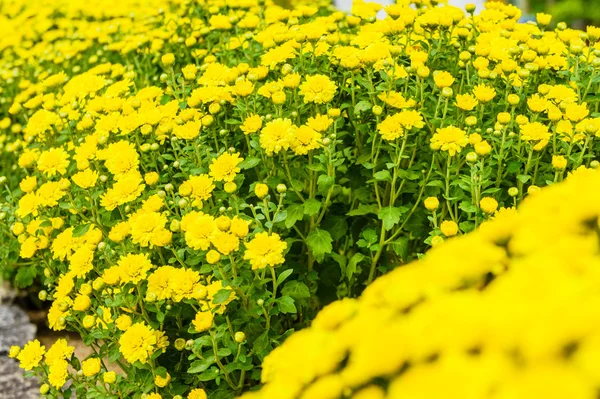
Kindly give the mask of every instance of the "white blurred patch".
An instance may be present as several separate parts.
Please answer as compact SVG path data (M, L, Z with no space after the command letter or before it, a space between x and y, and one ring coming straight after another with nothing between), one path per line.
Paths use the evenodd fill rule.
M476 5L476 15L483 9L485 0L449 0L449 5L455 6L460 8L464 10L465 6L470 3ZM346 12L350 12L352 5L352 0L334 0L334 3L339 10ZM384 6L396 3L394 0L372 0L371 2L380 4ZM382 9L376 17L381 18L385 17L385 13Z

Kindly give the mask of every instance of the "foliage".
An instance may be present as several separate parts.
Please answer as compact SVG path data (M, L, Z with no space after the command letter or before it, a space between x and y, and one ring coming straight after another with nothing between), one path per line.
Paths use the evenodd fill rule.
M321 311L310 328L296 333L266 358L263 365L264 386L259 392L244 395L243 399L341 398L374 399L414 397L491 398L594 398L600 383L597 372L599 349L598 306L599 225L600 209L597 203L600 172L584 170L576 172L565 181L526 199L518 212L506 212L483 224L480 229L428 252L423 259L389 273L371 284L359 299L345 299L330 304Z
M520 13L515 7L492 3L477 17L456 8L419 1L416 8L403 3L387 7L387 19L374 19L379 6L357 1L350 16L313 2L290 11L264 1L106 1L26 3L16 0L4 3L0 24L2 137L1 269L19 287L43 283L40 299L51 301L47 324L54 330L75 330L96 353L89 359L78 361L63 341L46 350L35 343L14 352L24 368L46 380L42 393L48 397L146 397L230 398L259 385L261 360L295 331L308 325L321 307L337 298L357 296L377 276L412 261L445 239L472 231L504 207L515 207L527 194L562 180L571 170L597 166L598 104L598 30L589 27L585 43L580 32L561 26L546 32L547 16L539 15L539 24L517 24ZM123 369L119 375L107 371L105 361Z

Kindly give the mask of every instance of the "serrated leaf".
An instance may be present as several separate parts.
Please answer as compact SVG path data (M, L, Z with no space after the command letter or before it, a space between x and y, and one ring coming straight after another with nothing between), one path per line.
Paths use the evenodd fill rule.
M459 224L460 230L466 233L473 232L471 231L475 230L475 226L474 222L470 221L464 221Z
M322 194L325 194L333 185L336 179L332 176L324 175L320 175L317 182L318 188L318 192Z
M281 291L282 295L286 295L291 297L297 300L305 299L310 297L310 292L307 286L303 283L299 281L289 281L284 287Z
M367 229L362 232L362 235L368 243L372 243L371 244L376 242L378 238L377 233L374 229Z
M319 262L320 262L324 259L325 255L332 251L332 241L333 241L329 232L317 228L310 232L306 240L306 244L313 254L314 258Z
M399 222L401 214L402 213L400 209L395 207L385 207L380 210L378 214L378 219L382 220L385 231L392 229L394 225L395 225Z
M288 296L284 296L276 300L278 307L281 312L285 314L290 313L295 314L293 313L297 313L297 309L292 298Z
M288 229L294 226L294 225L298 220L302 220L302 219L304 215L304 208L303 204L295 204L288 207L287 212L287 216L285 221L285 225Z
M309 215L307 216L312 216L316 215L319 211L321 207L321 202L315 199L308 199L304 204L304 214Z
M31 285L33 281L37 274L36 266L23 266L19 268L15 277L15 283L18 288L25 288Z
M268 331L265 331L255 340L253 345L253 349L256 354L263 354L264 351L268 348L269 342Z
M409 245L410 241L409 237L401 237L391 243L392 248L396 254L397 255L403 260L406 261L409 255Z
M332 252L331 255L332 259L336 262L337 262L340 267L343 275L346 268L347 263L347 259L346 257L335 252Z
M356 272L357 268L357 266L365 257L363 254L359 253L355 253L350 260L346 269L346 277L349 281Z

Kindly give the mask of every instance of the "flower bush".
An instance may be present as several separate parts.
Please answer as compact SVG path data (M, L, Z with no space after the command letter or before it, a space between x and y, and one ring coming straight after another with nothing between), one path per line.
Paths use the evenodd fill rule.
M338 298L355 297L380 274L409 263L448 238L470 232L497 214L510 213L526 195L564 179L571 171L597 167L598 104L599 30L577 31L560 24L549 30L550 16L539 15L537 24L518 24L519 9L493 2L478 15L432 1L400 2L385 8L386 18L377 20L378 5L356 1L350 16L316 1L288 10L266 1L112 1L27 3L9 0L0 12L0 82L2 190L0 264L3 275L20 288L30 287L49 303L48 322L51 329L77 331L95 355L78 360L65 340L45 349L36 341L12 352L26 371L43 379L42 394L48 397L77 397L230 398L259 385L263 358L295 331L309 325L320 308ZM109 371L107 363L115 364L122 372Z
M506 212L482 224L480 229L431 250L423 259L389 273L372 283L358 300L347 298L325 306L308 329L296 333L266 358L263 364L263 388L258 392L244 394L243 399L341 398L370 399L399 398L595 398L600 384L597 359L600 354L598 270L600 264L599 217L600 172L587 170L577 172L565 181L527 198L517 212Z

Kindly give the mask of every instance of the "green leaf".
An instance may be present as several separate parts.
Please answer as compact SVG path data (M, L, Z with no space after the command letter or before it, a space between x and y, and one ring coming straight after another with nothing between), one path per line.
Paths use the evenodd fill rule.
M468 233L474 230L475 229L475 225L473 222L469 221L464 221L459 224L460 230L464 232L464 233Z
M284 287L281 291L282 295L289 296L295 299L296 301L304 299L310 298L310 292L307 286L303 283L299 281L289 281Z
M332 215L327 218L321 223L321 227L326 230L330 233L334 241L338 240L345 236L348 232L348 225L347 221L345 217L341 216Z
M231 355L231 350L227 348L219 348L217 354L219 358L225 357Z
M445 189L445 186L443 182L439 180L436 180L428 182L426 186L433 187L438 187L444 189Z
M337 262L340 267L343 275L344 273L347 263L347 258L343 255L341 255L335 252L332 252L331 255L332 259Z
M400 169L397 172L399 178L409 180L416 180L420 178L422 176L418 173L413 171L404 170Z
M116 362L121 356L121 354L119 350L119 346L116 346L111 349L110 348L108 359L111 362Z
M287 218L287 212L288 211L284 210L278 213L277 214L273 221L273 223L277 223L283 221Z
M312 216L316 215L319 211L321 207L321 202L315 199L308 199L304 204L304 214L309 215L307 216Z
M155 369L155 373L159 375L160 377L165 378L166 378L167 372L166 368L161 366Z
M401 214L402 213L400 209L395 207L385 207L380 210L378 214L378 218L383 221L383 225L386 230L390 230L395 225L399 222Z
M358 83L365 88L370 88L370 83L366 78L362 76L357 74L355 77L356 82ZM369 107L370 109L370 105L369 103Z
M283 271L277 278L277 285L279 286L284 282L287 277L292 274L293 270L294 269L290 269Z
M332 241L333 241L329 232L317 228L310 232L306 240L306 244L313 254L313 255L318 262L321 262L324 258L324 256L332 251Z
M263 354L263 353L268 347L269 343L268 330L263 333L255 340L253 345L253 349L256 354Z
M317 182L318 188L318 192L322 194L326 194L326 193L333 185L335 181L335 177L326 175L320 175Z
M74 238L80 237L86 234L91 226L91 224L85 224L77 226L73 229L72 236Z
M250 169L256 166L260 163L260 158L256 157L250 157L245 159L241 162L238 164L239 168L243 170Z
M304 208L303 204L295 204L288 207L287 212L287 217L285 221L285 225L288 229L292 227L298 220L302 220L302 219L304 215Z
M378 181L390 181L392 180L390 172L387 170L383 170L381 171L377 172L372 176Z
M359 253L355 253L350 260L346 269L346 276L349 281L356 272L357 268L357 266L365 257L363 254Z
M518 176L517 174L517 179L523 183L525 183L532 178L530 177L532 176L519 174Z
M477 207L474 205L469 201L462 201L459 206L459 208L463 211L467 213L473 213L477 212Z
M312 163L314 164L305 165L303 166L310 170L318 172L326 172L326 169L324 165L320 163Z
M210 381L215 379L220 375L217 368L216 367L204 371L196 377L199 381L205 382Z
M23 266L19 268L15 277L15 283L18 288L24 288L30 286L33 282L33 281L37 274L36 266Z
M297 313L297 309L292 298L288 296L284 296L280 298L279 297L276 301L279 309L282 313L293 313L291 314Z
M392 248L396 254L397 255L404 261L408 260L409 252L409 244L410 240L409 237L400 237L400 238L391 243L392 247Z
M354 113L357 114L364 111L371 109L372 106L370 102L363 100L356 104L354 109Z
M60 202L59 204L59 208L64 209L71 209L72 207L73 206L69 203L64 202Z
M358 208L351 211L347 213L347 216L356 216L365 215L370 213L377 214L377 205L373 204L368 205L364 204L360 204Z
M494 194L501 191L503 189L499 188L493 187L485 190L481 193L482 195L487 194Z
M195 361L191 363L190 367L187 371L187 373L193 374L198 373L200 373L208 369L214 362L214 357L212 356L207 358L199 360L195 360Z
M362 232L362 236L364 237L367 242L372 244L376 242L378 238L377 233L374 229L367 229Z
M510 173L514 173L512 174L519 172L519 171L521 167L521 163L517 161L509 161L507 165L507 171Z
M213 300L213 304L217 305L225 302L229 297L231 293L232 292L228 289L221 289L214 295Z

